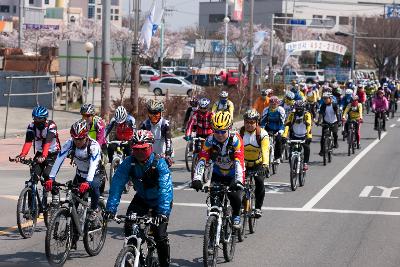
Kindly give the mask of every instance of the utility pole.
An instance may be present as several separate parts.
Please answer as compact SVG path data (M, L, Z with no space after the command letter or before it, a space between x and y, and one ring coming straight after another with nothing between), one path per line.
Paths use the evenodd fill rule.
M274 14L272 14L271 19L271 26L270 39L270 43L269 60L269 83L272 85L274 83L273 70L272 71L273 65L273 59L272 61L273 53L273 47L274 29Z
M102 24L103 22L102 29L102 67L101 100L101 115L107 122L109 117L110 97L110 66L111 62L110 57L110 21L111 11L110 13L111 7L111 0L102 0L102 6L103 4L102 13Z
M225 16L223 21L224 21L225 26L224 43L224 69L226 72L227 64L227 51L228 43L227 39L228 31L228 25L229 21L228 14L229 11L228 0L225 0Z
M354 79L355 65L355 60L356 40L356 17L352 17L352 49L351 66L351 79Z
M139 48L138 39L139 23L139 19L140 0L134 0L134 20L133 39L131 55L131 89L130 100L133 106L133 115L138 115L138 105L139 105L138 101L139 79Z
M250 30L249 28L250 36L250 41L249 39L250 47L250 51L249 68L249 72L250 84L248 94L248 101L247 105L249 109L252 107L253 96L254 78L254 69L252 57L254 58L253 54L252 56L253 50L253 40L254 32L253 34L254 14L254 0L250 0Z
M24 13L24 0L19 0L19 24L18 41L18 48L22 49L22 41L23 31Z
M163 57L164 51L164 41L165 23L165 10L166 0L162 0L162 9L164 13L163 12L161 20L160 39L160 74L160 78L163 77L163 61L164 55Z

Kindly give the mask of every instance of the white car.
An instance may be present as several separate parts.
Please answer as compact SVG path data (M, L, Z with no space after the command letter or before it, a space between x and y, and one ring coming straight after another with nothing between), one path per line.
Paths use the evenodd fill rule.
M151 82L150 81L151 77L155 76L159 76L160 75L158 71L154 69L145 67L142 67L140 70L139 74L140 76L140 80L145 83Z
M153 92L156 96L165 95L168 89L168 93L173 94L186 95L191 96L194 90L196 90L196 86L181 77L165 77L155 81L150 81L150 85L148 89L149 92Z

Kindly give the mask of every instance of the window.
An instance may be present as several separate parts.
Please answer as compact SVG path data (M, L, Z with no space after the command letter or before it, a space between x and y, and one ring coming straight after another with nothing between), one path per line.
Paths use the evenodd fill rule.
M13 8L13 12L14 14L17 13L17 6L14 5Z
M218 23L223 22L223 20L225 16L224 14L210 14L209 17L209 23Z
M119 9L115 9L114 14L119 14Z
M88 3L91 4L95 4L95 0L89 0Z
M97 15L97 19L100 20L101 20L101 15Z
M114 20L117 21L119 20L119 16L114 16Z
M0 12L7 13L11 12L10 11L10 6L6 5L0 5Z
M101 13L101 8L97 8L97 13Z
M111 14L110 20L113 20L113 16Z
M176 79L171 79L171 83L174 84L182 84L182 82L180 80Z
M45 5L49 5L49 0L46 0L44 1Z
M34 0L29 0L29 4L32 4L30 5L34 4Z
M331 20L327 22L328 25L332 25L332 26L336 25L336 16L326 16L326 19Z
M174 82L172 80L174 79L169 78L165 78L163 79L159 82L164 83L172 84Z
M110 11L112 15L114 10L112 8Z
M349 17L347 17L339 16L339 25L349 25Z
M142 75L147 74L147 71L145 70L140 70L140 74Z
M88 6L88 18L90 19L94 18L95 14L95 7L93 6Z

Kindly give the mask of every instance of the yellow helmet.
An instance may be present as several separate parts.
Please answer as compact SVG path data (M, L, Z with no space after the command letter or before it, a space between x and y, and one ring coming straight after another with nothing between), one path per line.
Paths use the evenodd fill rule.
M213 127L216 130L228 130L231 126L232 122L232 118L230 112L228 111L218 111L213 117L212 119Z

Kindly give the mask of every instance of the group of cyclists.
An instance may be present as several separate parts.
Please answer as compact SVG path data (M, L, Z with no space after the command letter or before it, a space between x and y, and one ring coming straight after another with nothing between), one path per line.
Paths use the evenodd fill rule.
M389 112L389 103L396 103L399 91L397 83L392 81L371 81L355 83L351 80L342 86L335 82L321 84L307 84L302 81L293 81L290 89L285 92L283 99L279 99L272 89L262 89L253 107L243 113L243 126L237 131L233 128L234 105L229 99L228 91L220 91L218 101L212 104L209 98L191 98L184 124L184 139L188 141L195 137L202 141L198 144L199 159L194 167L191 187L197 191L202 190L204 185L203 175L207 166L212 162L212 172L210 184L223 184L229 187L228 197L232 208L232 224L235 229L241 228L242 197L247 171L260 171L266 175L255 176L255 203L254 218L260 218L265 194L264 179L270 175L270 137L274 138L273 157L274 164L280 164L285 143L289 140L303 140L302 145L304 153L304 170L308 170L313 125L321 125L330 128L333 134L335 148L339 148L338 137L339 126L345 121L342 134L347 135L348 123L354 120L357 124L357 145L360 149L360 126L363 121L363 113L366 105L370 105L371 110ZM35 107L32 112L33 121L28 125L25 141L21 153L15 157L17 161L26 158L33 143L35 149L36 173L45 179L44 189L55 194L54 181L65 158L69 157L76 167L74 182L81 194L89 191L91 199L91 212L89 218L93 220L99 215L111 220L115 217L125 185L129 182L133 184L136 193L127 210L127 214L145 215L151 210L157 229L154 233L160 266L169 266L170 253L167 229L173 202L173 187L170 167L173 163L174 154L170 124L163 116L164 106L161 101L151 99L146 102L148 118L137 127L136 121L123 106L117 107L113 117L107 126L103 119L96 115L95 107L90 104L83 104L80 110L82 118L73 124L70 129L71 138L61 145L58 136L56 123L48 118L48 110L41 106ZM115 139L122 141L127 141L123 151L126 157L115 172L110 187L105 211L99 210L99 201L104 190L104 173L106 163L112 159L115 147L107 144L107 137L115 127ZM125 236L132 236L132 224L125 223ZM322 153L324 136L322 134L320 155ZM71 247L76 249L76 239Z

